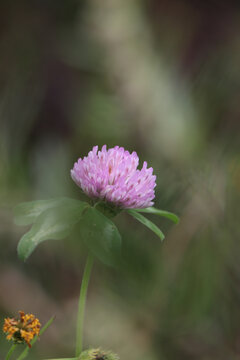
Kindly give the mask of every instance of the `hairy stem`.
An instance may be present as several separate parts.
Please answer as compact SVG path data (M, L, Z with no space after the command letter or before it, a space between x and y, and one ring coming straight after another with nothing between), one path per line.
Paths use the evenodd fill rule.
M81 353L82 351L83 341L83 329L84 319L85 307L87 292L89 282L92 268L93 264L93 256L89 255L86 263L82 280L79 299L78 308L77 322L76 337L76 354L77 358Z

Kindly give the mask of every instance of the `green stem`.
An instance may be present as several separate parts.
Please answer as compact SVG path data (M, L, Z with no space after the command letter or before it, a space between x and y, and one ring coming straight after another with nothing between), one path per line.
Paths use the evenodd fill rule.
M86 263L83 276L81 285L79 301L78 306L77 325L76 334L76 357L80 356L81 352L82 352L83 338L83 327L84 319L85 307L87 292L90 277L93 264L93 256L89 255Z
M5 360L9 360L11 356L17 345L15 344L13 344L7 354Z
M54 316L50 318L48 322L44 325L40 331L39 336L41 336L48 328L52 323L53 322L55 317ZM29 352L30 349L27 345L24 350L21 353L17 359L18 360L22 360L26 358ZM33 346L39 337L37 336L36 336L32 339L31 344Z

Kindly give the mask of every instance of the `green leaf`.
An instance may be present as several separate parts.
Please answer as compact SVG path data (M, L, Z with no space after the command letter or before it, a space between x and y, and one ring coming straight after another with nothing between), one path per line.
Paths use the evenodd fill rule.
M80 220L83 211L89 204L76 200L66 199L61 204L61 206L50 208L42 212L38 217L36 221L33 225L30 231L25 234L20 240L18 247L18 255L22 260L26 260L36 247L42 242L46 240L55 240L62 239L69 235L72 230L74 225Z
M110 219L106 217L100 212L96 208L90 207L84 213L79 224L80 233L88 248L97 258L105 264L112 266L116 265L116 262L120 254L121 248L121 237L114 223Z
M55 317L54 316L50 318L48 322L44 325L40 331L39 336L41 336L47 329L52 323L53 322ZM30 350L28 346L26 346L22 353L21 353L17 359L17 360L21 360L25 359L28 354L29 350ZM33 346L39 337L37 336L35 336L31 342L32 347Z
M73 199L62 197L63 198L59 198L44 200L40 200L28 202L21 203L17 205L14 209L14 222L18 225L24 225L22 226L28 225L34 223L38 216L42 213L48 209L58 207L68 206L71 202L75 203L80 201Z
M135 211L140 212L152 214L158 215L169 219L175 223L177 224L179 221L179 217L173 213L166 211L162 210L152 207L147 207L149 208L138 209L134 209Z
M137 212L136 210L128 209L127 212L136 219L151 230L163 241L165 237L161 230L152 222L146 218L142 215Z

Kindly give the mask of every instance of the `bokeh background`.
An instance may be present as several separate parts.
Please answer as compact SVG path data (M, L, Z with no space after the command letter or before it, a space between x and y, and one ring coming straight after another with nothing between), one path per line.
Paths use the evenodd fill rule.
M122 213L115 219L123 238L123 265L118 272L96 262L89 290L85 327L85 345L115 350L123 360L240 360L240 205L240 66L240 5L238 0L87 0L54 0L10 1L2 0L0 4L0 284L0 322L7 316L14 316L19 309L36 314L43 323L56 314L55 322L32 350L29 360L74 356L75 321L80 282L87 253L77 234L60 241L50 241L42 244L25 264L17 258L16 247L21 235L27 230L14 225L12 208L21 201L62 196L81 198L80 192L69 176L69 172L77 158L87 154L93 145L123 146L131 151L136 150L142 160L147 160L157 176L156 206L180 214L181 222L175 227L165 219L153 218L167 235L163 244L148 230ZM0 338L0 359L4 357L9 346L2 332Z

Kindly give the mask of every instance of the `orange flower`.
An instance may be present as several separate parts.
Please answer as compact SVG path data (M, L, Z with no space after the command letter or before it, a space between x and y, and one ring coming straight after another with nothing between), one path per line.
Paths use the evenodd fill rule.
M21 343L25 342L31 349L31 343L30 345L31 340L36 336L34 335L39 335L41 325L38 319L32 314L26 314L22 311L19 311L20 317L20 319L11 318L7 318L4 320L3 331L7 334L6 338L8 339L6 340L12 340L16 343Z

